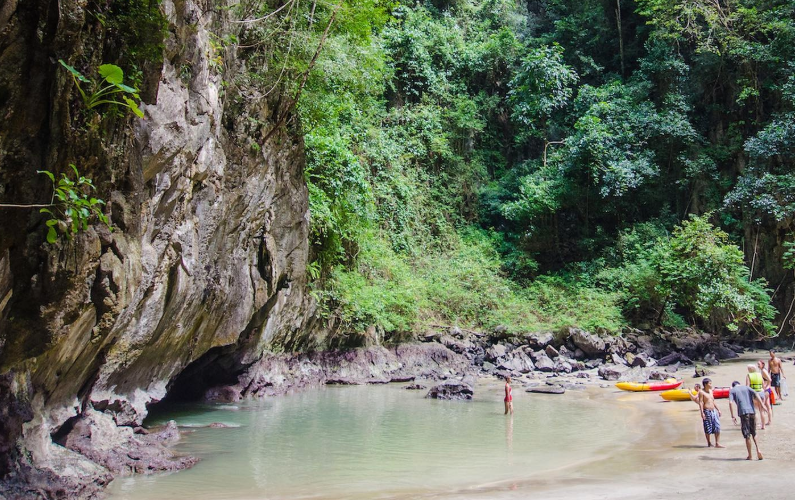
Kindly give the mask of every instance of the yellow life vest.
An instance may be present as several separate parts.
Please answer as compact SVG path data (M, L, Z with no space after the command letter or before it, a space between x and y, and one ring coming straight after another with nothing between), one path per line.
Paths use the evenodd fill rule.
M759 373L753 372L748 374L748 378L750 382L751 387L754 391L759 392L763 390L763 376Z

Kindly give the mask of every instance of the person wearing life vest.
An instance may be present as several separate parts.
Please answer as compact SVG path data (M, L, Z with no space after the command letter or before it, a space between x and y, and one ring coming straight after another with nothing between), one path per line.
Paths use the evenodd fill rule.
M765 429L765 426L772 422L769 421L769 413L766 409L766 404L765 397L763 376L759 372L756 365L751 364L747 366L748 372L746 379L747 386L754 390L763 404L759 407L759 412L761 420L761 430Z

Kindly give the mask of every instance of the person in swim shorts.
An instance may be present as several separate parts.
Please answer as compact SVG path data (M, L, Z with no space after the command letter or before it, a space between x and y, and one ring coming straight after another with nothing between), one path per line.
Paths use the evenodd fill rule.
M737 381L733 381L729 396L729 406L732 419L734 424L737 424L737 419L733 412L733 405L736 404L738 415L741 420L741 430L746 443L748 453L747 460L752 460L751 439L755 445L758 459L762 460L763 456L759 449L756 437L755 405L760 409L763 405L756 392L750 387L743 386Z
M712 447L711 440L711 435L715 435L715 448L724 448L719 441L721 428L720 417L721 413L715 403L711 379L705 378L702 382L702 387L698 394L698 402L708 447Z
M781 376L785 377L782 367L782 362L776 355L774 350L769 350L770 358L768 364L770 373L772 380L772 385L775 389L776 397L779 401L783 401L781 385Z
M511 380L509 376L505 376L505 395L504 399L505 409L505 414L511 413L513 416L512 389L511 384Z

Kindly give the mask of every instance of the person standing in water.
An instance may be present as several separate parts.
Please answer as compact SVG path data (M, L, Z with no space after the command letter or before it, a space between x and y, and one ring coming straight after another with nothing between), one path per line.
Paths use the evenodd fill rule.
M733 381L729 396L729 406L733 423L737 425L737 419L733 412L733 404L736 404L739 417L741 420L741 430L746 443L748 453L747 460L752 460L751 444L750 439L752 436L752 440L755 445L758 459L763 461L763 456L758 447L756 436L756 428L754 403L761 410L763 405L756 392L750 387L743 386L737 381Z
M724 448L719 441L721 428L720 417L721 413L716 405L713 393L713 389L710 378L705 378L702 382L702 387L698 393L698 403L700 407L701 416L708 447L712 447L711 440L711 435L715 435L715 448Z
M511 384L511 380L509 376L505 376L505 395L504 399L505 409L505 415L510 413L513 415L512 390Z
M781 377L785 377L782 367L781 360L776 355L774 350L769 350L770 358L768 363L770 373L772 380L772 385L776 392L776 397L779 401L783 401L781 383Z
M747 386L753 389L761 402L765 402L765 394L763 390L764 382L762 375L758 371L756 365L751 364L747 366L748 371L747 378ZM761 429L764 430L766 425L770 423L767 419L769 416L765 403L764 405L759 405L759 413L761 421Z

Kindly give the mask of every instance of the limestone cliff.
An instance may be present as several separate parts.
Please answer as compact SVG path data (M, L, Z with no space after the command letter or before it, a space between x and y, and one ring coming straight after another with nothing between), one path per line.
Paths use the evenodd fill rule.
M146 414L146 405L164 397L171 382L188 366L203 366L203 384L226 383L260 358L275 336L292 339L306 323L305 272L308 254L308 202L301 137L287 128L270 134L282 105L279 99L267 100L225 81L239 69L235 46L214 44L231 26L225 3L208 0L163 0L158 8L166 21L161 57L140 67L144 118L86 113L79 102L74 83L58 62L60 58L88 73L119 59L120 35L100 13L105 6L83 0L3 0L0 9L0 203L41 203L50 197L50 182L36 170L63 172L74 162L94 182L112 220L113 232L98 223L72 239L46 244L43 216L33 209L0 209L0 477L15 476L44 485L52 475L106 481L95 460L53 443L90 418L95 430L111 423L127 428L124 444ZM129 6L138 2L107 2Z

